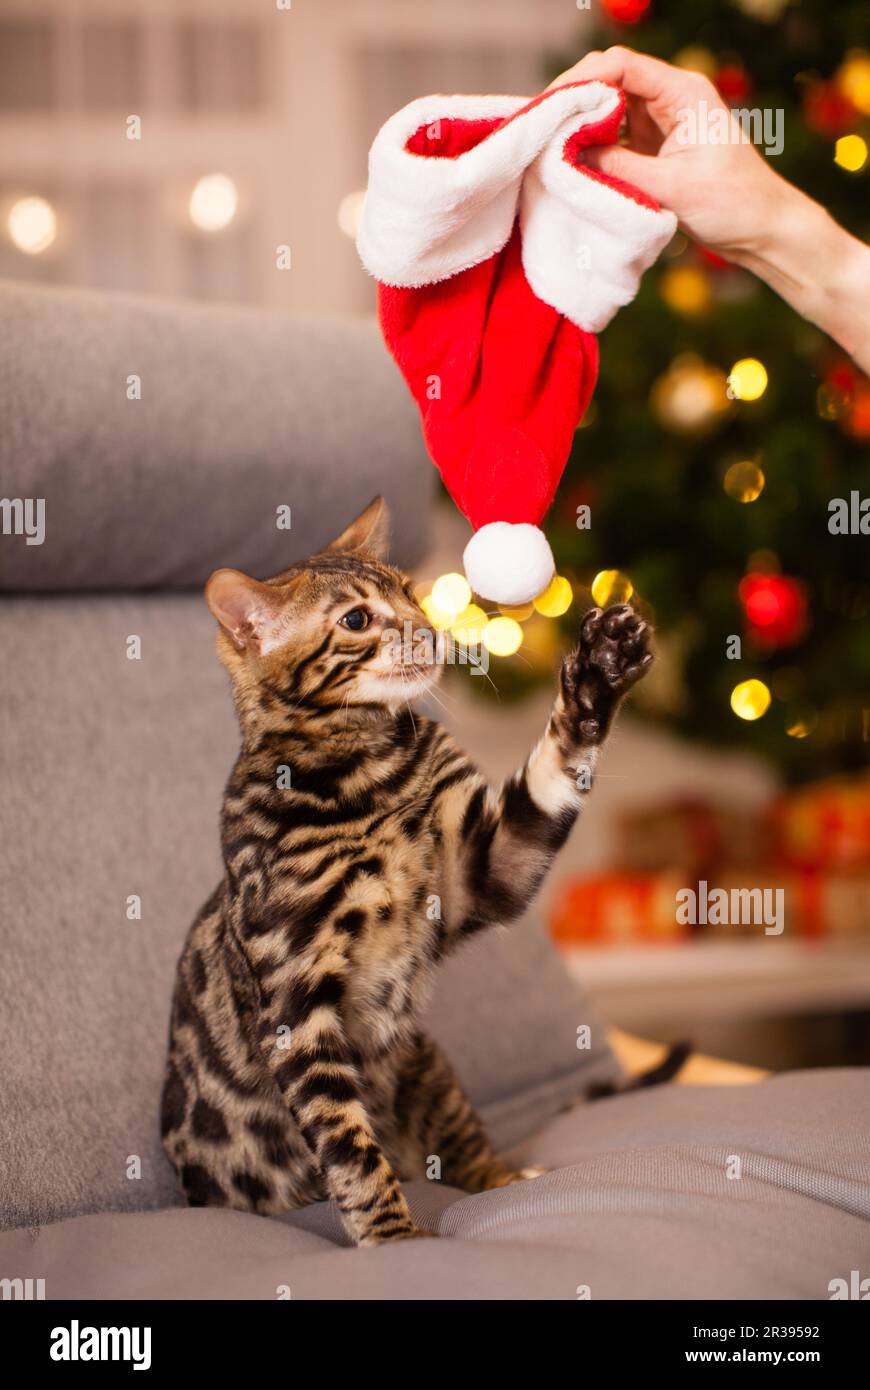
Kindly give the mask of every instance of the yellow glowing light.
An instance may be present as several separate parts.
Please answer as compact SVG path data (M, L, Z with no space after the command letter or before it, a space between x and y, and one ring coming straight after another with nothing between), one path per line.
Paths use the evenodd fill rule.
M735 362L728 377L728 384L733 396L739 400L752 401L761 397L766 389L768 382L767 372L762 362L752 358L745 358Z
M208 232L217 232L227 227L235 216L238 205L238 194L236 186L232 179L225 174L215 173L200 178L191 194L188 207L189 215L192 221L200 230Z
M454 638L464 646L476 646L481 643L484 629L489 621L485 612L477 604L470 604L450 623L450 630Z
M519 622L523 622L530 618L534 611L534 603L519 605L500 605L499 610L502 615L512 618Z
M570 583L566 578L557 575L543 592L534 601L534 608L545 617L555 618L565 613L571 605L573 598L573 591Z
M518 650L523 641L523 631L519 624L512 618L501 616L488 620L483 632L482 640L487 649L492 655L501 656L509 656Z
M794 711L786 724L786 732L789 737L800 739L808 737L815 729L818 723L818 716L816 711L807 704Z
M659 284L661 294L667 304L673 309L688 316L692 316L704 313L711 303L711 291L708 277L701 268L693 266L672 266L667 269L661 277Z
M673 360L669 368L653 384L650 399L654 412L669 429L685 434L700 434L711 430L730 408L725 372L692 354L681 354Z
M449 615L452 619L459 615L470 603L472 595L471 588L463 575L456 573L449 573L439 577L432 586L431 599L438 610Z
M870 54L860 50L856 50L849 54L839 70L836 79L839 90L855 108L866 115L870 115Z
M365 190L348 193L340 202L337 215L338 224L342 232L350 238L355 240L359 227L365 195Z
M835 163L848 172L859 172L867 162L869 152L867 143L862 137L856 134L850 134L841 137L836 141L834 159Z
M48 201L38 196L30 196L19 200L10 209L7 220L7 227L11 240L18 249L28 255L38 255L45 251L55 240L57 231L57 218L53 207Z
M734 500L743 503L752 502L759 497L765 486L765 477L761 469L751 461L741 461L730 466L725 473L723 484L726 494Z
M749 721L754 721L762 717L769 707L771 700L770 692L764 683L756 679L751 679L740 683L732 690L730 701L732 711L740 718Z
M443 630L448 628L454 619L454 614L441 610L434 602L431 595L427 595L420 600L420 606L434 628L438 630Z
M610 604L626 603L634 592L632 581L628 577L617 570L605 570L598 573L593 580L591 586L591 592L596 604L602 608Z

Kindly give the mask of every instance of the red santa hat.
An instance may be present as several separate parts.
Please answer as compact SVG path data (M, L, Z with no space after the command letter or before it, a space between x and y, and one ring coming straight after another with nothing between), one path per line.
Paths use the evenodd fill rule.
M625 106L623 92L599 81L554 88L531 100L509 96L433 96L413 101L384 123L370 150L369 181L357 242L363 264L378 282L379 316L384 336L419 407L426 444L454 500L475 530L464 552L465 575L476 594L502 604L526 603L546 588L555 571L552 553L539 524L553 499L570 450L574 431L591 398L598 367L597 333L634 297L643 271L652 264L675 230L676 218L639 190L588 166L588 147L616 142Z

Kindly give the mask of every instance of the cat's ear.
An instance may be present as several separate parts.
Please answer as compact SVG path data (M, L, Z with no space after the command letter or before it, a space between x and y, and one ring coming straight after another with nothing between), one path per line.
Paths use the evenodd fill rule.
M388 552L390 519L388 507L383 497L378 495L345 530L342 534L326 548L330 551L359 551L379 560L385 560Z
M214 572L207 582L205 590L206 601L213 615L230 636L239 649L250 648L260 655L264 655L286 642L289 632L286 609L286 596L279 590L259 582L234 569L223 568Z

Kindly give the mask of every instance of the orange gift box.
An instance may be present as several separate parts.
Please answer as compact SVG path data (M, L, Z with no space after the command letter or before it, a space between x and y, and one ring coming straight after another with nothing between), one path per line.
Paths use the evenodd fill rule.
M550 919L552 936L557 943L615 945L627 942L649 942L684 939L691 930L676 922L675 897L684 880L684 874L643 875L612 872L567 881L557 888Z
M776 804L773 815L777 849L783 861L800 868L810 869L855 870L870 867L870 777L834 779L786 794Z

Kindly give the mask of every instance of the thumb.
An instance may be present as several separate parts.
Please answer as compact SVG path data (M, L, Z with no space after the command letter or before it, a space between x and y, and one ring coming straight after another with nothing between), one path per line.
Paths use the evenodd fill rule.
M638 189L654 198L665 207L670 207L672 198L675 192L672 171L665 167L666 161L655 156L641 155L623 146L613 145L590 148L585 154L585 163L609 177L615 178L635 185Z

